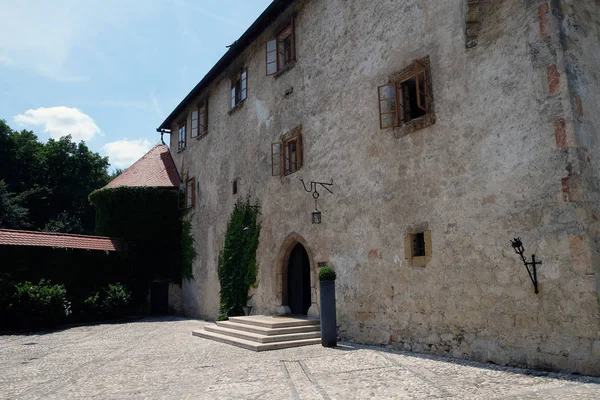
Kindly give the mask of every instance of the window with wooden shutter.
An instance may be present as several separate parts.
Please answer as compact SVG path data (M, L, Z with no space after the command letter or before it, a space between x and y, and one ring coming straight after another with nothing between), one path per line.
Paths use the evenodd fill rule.
M271 144L271 158L272 172L272 176L280 176L282 171L282 152L281 150L282 146L282 142L276 142Z
M432 111L432 101L429 62L429 58L415 60L399 73L394 75L392 79L393 83L389 83L378 87L380 125L381 129L403 126L406 132L411 132L433 124L435 120Z
M183 150L186 146L186 133L185 131L186 125L185 121L179 124L178 133L178 150Z
M298 132L291 137L283 141L284 159L284 175L288 175L297 171L302 167L302 147L301 134Z
M294 33L295 29L294 18L292 17L289 25L282 30L272 39L266 42L266 75L273 75L289 66L296 58L295 51L295 37Z
M231 108L235 108L240 102L244 101L247 97L247 89L248 91L247 82L247 75L248 77L247 69L245 69L240 72L232 79L231 98Z
M191 114L191 136L192 138L197 137L199 133L198 122L199 111L198 110L194 110Z
M285 136L282 141L273 143L271 145L271 156L272 176L283 176L291 174L299 170L303 164L303 154L301 128L301 126L296 128Z
M195 178L191 178L187 180L185 190L185 208L190 208L194 207L195 203Z

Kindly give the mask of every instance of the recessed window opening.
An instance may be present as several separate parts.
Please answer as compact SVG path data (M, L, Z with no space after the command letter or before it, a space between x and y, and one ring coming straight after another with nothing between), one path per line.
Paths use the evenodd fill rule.
M424 233L420 232L422 233L417 233L412 235L412 257L422 257L426 255L425 246L425 240Z
M401 104L401 108L400 110L404 112L404 120L405 122L422 117L427 113L425 109L419 105L417 90L417 81L415 77L413 77L398 84L398 90L401 95L400 100ZM424 93L425 92L424 83L425 85L424 73L421 73L422 78L418 81L420 86L419 90Z
M238 192L238 183L237 179L232 182L232 192L235 196Z

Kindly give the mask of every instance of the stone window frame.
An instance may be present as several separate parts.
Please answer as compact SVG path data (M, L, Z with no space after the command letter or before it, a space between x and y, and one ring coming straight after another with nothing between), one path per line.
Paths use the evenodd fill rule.
M378 87L378 94L379 116L380 129L393 129L394 136L403 136L425 128L434 124L436 119L435 114L430 58L427 56L420 59L415 59L412 63L401 70L389 76L387 83ZM418 85L421 73L424 77L424 84L425 92L420 92L417 86L418 102L425 101L427 109L425 115L419 117L405 122L400 115L400 110L401 106L399 100L401 93L399 93L398 87L401 83L415 77ZM395 105L393 110L384 111L381 104L386 101L392 101ZM393 96L390 92L389 97L382 97L383 89L388 87L393 86ZM392 114L392 124L384 124L383 116L387 114ZM419 98L423 94L423 99Z
M424 267L430 262L432 254L432 246L431 231L426 229L413 228L408 230L404 237L404 246L405 258L408 262L409 266L416 267ZM423 234L425 247L425 256L413 256L413 237L418 234Z

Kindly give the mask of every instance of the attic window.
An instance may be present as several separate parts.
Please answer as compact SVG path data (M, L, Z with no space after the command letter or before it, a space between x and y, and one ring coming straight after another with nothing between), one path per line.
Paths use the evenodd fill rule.
M380 128L383 129L412 125L414 121L427 118L428 123L420 127L427 126L433 124L431 87L429 62L427 58L416 60L394 79L394 81L378 87L380 122Z
M294 19L292 18L289 25L282 30L276 37L266 43L266 75L273 75L289 66L295 59L295 47L294 24Z

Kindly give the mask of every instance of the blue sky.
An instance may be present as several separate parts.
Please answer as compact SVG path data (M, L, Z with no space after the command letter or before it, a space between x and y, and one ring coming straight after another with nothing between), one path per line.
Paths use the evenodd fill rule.
M91 149L110 157L112 167L126 168L161 139L155 129L226 51L226 46L237 40L272 0L119 0L0 0L2 19L0 26L0 116L14 129L32 129L42 141L69 133L77 140L85 140Z

